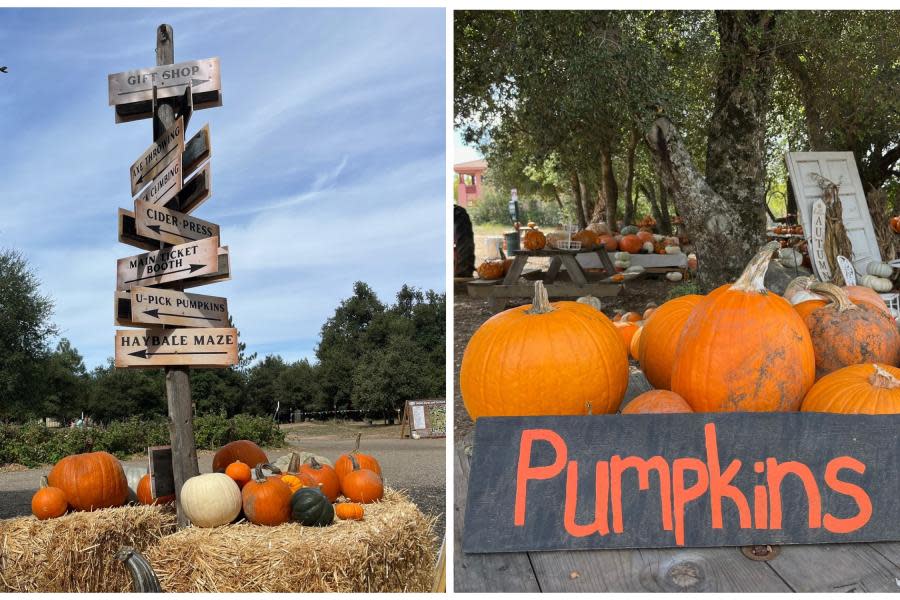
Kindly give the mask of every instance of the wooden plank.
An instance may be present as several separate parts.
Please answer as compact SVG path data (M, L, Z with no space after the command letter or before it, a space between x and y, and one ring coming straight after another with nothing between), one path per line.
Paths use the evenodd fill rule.
M465 513L465 504L468 493L468 459L465 444L458 444L454 452L454 592L541 592L527 553L490 554L462 554L462 530Z
M574 256L568 255L563 255L559 257L571 280L576 284L583 285L587 284L587 279L584 272L576 260Z
M503 279L503 283L508 285L515 284L522 273L527 263L527 256L517 254L513 260L513 262Z
M140 195L135 198L135 202L141 202L164 205L176 196L183 189L183 175L181 155L176 153L162 168Z
M133 197L170 162L176 158L182 156L184 149L184 119L178 118L174 126L168 129L148 147L130 167L131 193Z
M870 543L869 545L877 552L883 556L897 567L900 568L900 542L881 542L877 543ZM900 584L898 584L898 588L900 588Z
M900 575L897 565L890 562L868 544L825 544L823 545L783 546L779 555L768 563L781 578L797 592L900 592L897 580Z
M154 287L161 288L183 290L228 280L231 278L230 269L230 259L228 246L218 248L218 262L216 271L207 275L198 276L190 279L160 284Z
M220 237L220 227L213 223L194 217L190 215L141 201L135 201L135 207L134 216L137 236L164 242L175 245L211 237Z
M512 253L516 256L535 257L549 257L567 255L575 255L586 251L581 249L577 250L566 250L551 248L545 248L538 250L517 250Z
M116 292L115 324L126 326L159 326L163 325L218 328L227 326L229 322L227 298L186 293L175 290L141 287L136 287L127 292Z
M108 75L109 97L109 105L115 107L117 123L152 117L154 86L156 87L156 98L160 100L182 96L190 84L193 111L222 105L219 58L213 58L174 64L158 65L154 67L112 74Z
M167 329L139 329L117 330L115 337L115 367L144 368L165 366L228 367L237 363L238 337L236 328L189 328Z
M117 290L127 290L139 286L152 286L215 273L218 267L218 238L214 237L178 245L165 249L127 257L117 261Z
M608 297L617 296L623 286L614 283L592 282L582 285L569 282L559 282L545 286L550 298L567 298L591 295L598 297ZM468 293L469 297L488 298L531 298L534 293L534 285L529 283L522 283L510 285L498 284L489 286L477 285L473 282L468 285Z
M164 207L184 213L190 213L211 196L211 177L210 162L207 162L197 173L184 183L182 190L173 198L168 201L164 204Z
M544 283L547 284L553 283L556 279L562 266L562 260L557 256L552 258L549 266L543 279Z
M184 146L184 150L182 156L182 166L185 178L191 175L196 168L211 157L211 141L209 129L209 125L205 124Z

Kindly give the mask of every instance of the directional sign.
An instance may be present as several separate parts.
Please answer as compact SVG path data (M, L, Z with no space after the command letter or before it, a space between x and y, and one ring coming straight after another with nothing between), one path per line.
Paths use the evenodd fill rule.
M136 200L150 203L163 205L176 196L183 189L183 171L182 166L181 155L180 153L175 156L163 167L152 181L136 199Z
M192 172L200 165L211 157L211 140L210 135L209 126L207 123L184 144L184 151L182 155L182 164L184 177L189 177Z
M214 327L219 328L227 326L229 322L227 298L195 294L188 294L180 291L141 287L136 287L127 292L118 292L119 297L123 296L128 299L130 319L121 324L129 322L147 325L168 325L198 327Z
M184 150L184 130L183 119L179 117L174 126L165 132L149 147L141 155L130 167L131 189L132 197L136 194L162 170L171 162L182 155Z
M172 244L178 244L190 241L195 241L210 237L219 237L219 226L210 222L179 212L141 201L135 201L135 214L136 230L138 235L163 241Z
M115 367L154 367L178 365L200 367L227 367L236 364L238 360L238 334L235 328L181 328L177 329L141 329L117 330L115 338Z
M163 99L183 95L188 84L192 85L192 94L196 96L205 92L218 92L221 88L219 58L205 59L175 64L165 65L108 75L109 89L109 105L114 106L152 100L154 85L157 89L157 99Z
M178 245L170 248L119 259L117 265L117 289L126 290L139 286L151 286L213 273L218 270L218 237L214 237Z

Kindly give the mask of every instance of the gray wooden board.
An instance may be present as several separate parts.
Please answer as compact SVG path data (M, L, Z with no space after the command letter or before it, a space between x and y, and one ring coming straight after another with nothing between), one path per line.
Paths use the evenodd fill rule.
M175 487L172 458L172 450L171 446L156 446L148 448L149 462L149 470L151 486L151 493L153 498L157 498L170 495L175 494Z
M178 211L136 200L134 207L134 216L137 235L145 238L154 239L174 245L210 237L220 237L220 229L218 225Z
M782 547L779 555L769 563L774 571L796 592L899 592L900 586L895 580L900 577L900 569L882 556L869 544L851 544L827 545L791 546Z
M839 415L815 413L720 413L716 414L604 415L581 417L531 417L481 418L476 424L472 469L480 485L469 489L467 514L464 545L465 552L496 552L575 549L811 543L900 540L900 471L894 467L900 451L900 415ZM670 466L675 458L695 458L706 474L709 458L717 455L723 472L737 458L742 461L730 484L747 499L752 525L739 529L737 505L726 497L722 502L722 529L710 525L711 503L706 489L681 510L665 510L674 517L676 533L679 519L683 514L683 540L677 541L674 531L664 531L660 515L659 476L654 472L649 492L638 492L633 468L622 475L623 532L575 537L564 529L563 507L566 495L566 475L562 466L552 477L528 482L524 526L513 525L519 444L523 430L552 430L566 442L569 463L578 460L577 523L592 522L594 502L593 465L614 455L644 457L661 456ZM755 484L765 484L767 475L754 474L754 462L773 458L779 462L796 461L809 467L821 498L821 514L847 519L862 512L855 499L824 482L826 463L845 455L866 465L862 474L842 468L836 479L860 487L872 502L871 516L861 526L845 533L829 532L821 521L814 527L807 525L808 500L798 477L788 474L780 485L783 526L775 530L757 522L754 507ZM535 442L525 464L551 465L558 456L547 442ZM704 439L707 424L714 425L718 452L710 452ZM685 490L697 483L695 470L682 480ZM677 490L677 477L671 477L673 490ZM612 526L612 509L606 521Z
M183 154L184 146L184 118L178 118L174 126L168 129L148 147L130 167L131 193L133 197L140 191L142 187L152 180L165 165L174 158Z
M568 282L560 282L545 285L550 298L576 298L581 296L590 295L598 297L609 297L618 295L622 288L621 284L611 283L589 282L585 284L580 284ZM470 282L467 288L469 297L496 298L532 298L534 293L534 284L523 283L508 285L497 283L486 285L475 282Z
M156 85L157 100L185 95L186 86L191 85L191 95L194 111L221 105L221 88L219 58L211 58L174 64L169 64L112 74L108 75L109 97L109 105L115 107L117 123L152 117L153 89Z

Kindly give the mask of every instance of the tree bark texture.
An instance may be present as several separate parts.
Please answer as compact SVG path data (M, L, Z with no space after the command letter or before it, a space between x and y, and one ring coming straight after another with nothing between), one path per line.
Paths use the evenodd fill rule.
M576 217L578 221L579 228L584 229L587 225L587 221L584 212L580 180L577 172L572 172L570 176L570 180L572 188L576 213Z
M625 203L623 220L625 225L633 225L635 220L635 203L636 205L634 190L635 162L635 157L637 145L640 139L640 134L636 131L632 131L626 155L626 176L624 194L624 199Z
M612 155L610 151L604 151L601 155L602 192L605 200L606 207L605 216L607 224L612 228L616 228L617 221L618 199L618 188L612 161Z

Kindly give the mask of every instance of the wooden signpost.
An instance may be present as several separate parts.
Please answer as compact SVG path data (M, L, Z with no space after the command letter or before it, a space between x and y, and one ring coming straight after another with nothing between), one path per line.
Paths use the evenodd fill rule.
M832 280L832 273L824 250L826 214L827 209L823 200L819 199L812 205L811 224L811 229L809 233L809 248L812 265L820 280L828 282Z
M462 550L471 553L619 548L735 546L900 540L900 471L895 464L900 452L900 415L850 415L807 413L732 413L480 418L476 423Z
M149 251L117 261L114 323L124 326L152 328L116 330L115 337L115 366L121 368L165 368L171 448L150 448L151 485L165 487L153 491L163 496L169 481L176 496L179 528L189 524L180 506L180 489L186 480L199 473L193 429L189 368L228 367L238 363L238 331L230 325L226 299L217 297L183 293L184 288L225 280L230 277L228 248L219 246L220 227L189 214L211 195L211 143L208 125L203 127L184 143L192 111L221 105L221 83L218 57L174 64L174 40L170 25L157 27L155 67L108 75L109 105L114 107L116 123L152 118L153 142L130 166L130 186L135 212L120 208L118 216L119 241Z
M446 401L442 399L427 399L425 400L409 400L405 402L401 422L401 437L426 438L446 438Z

